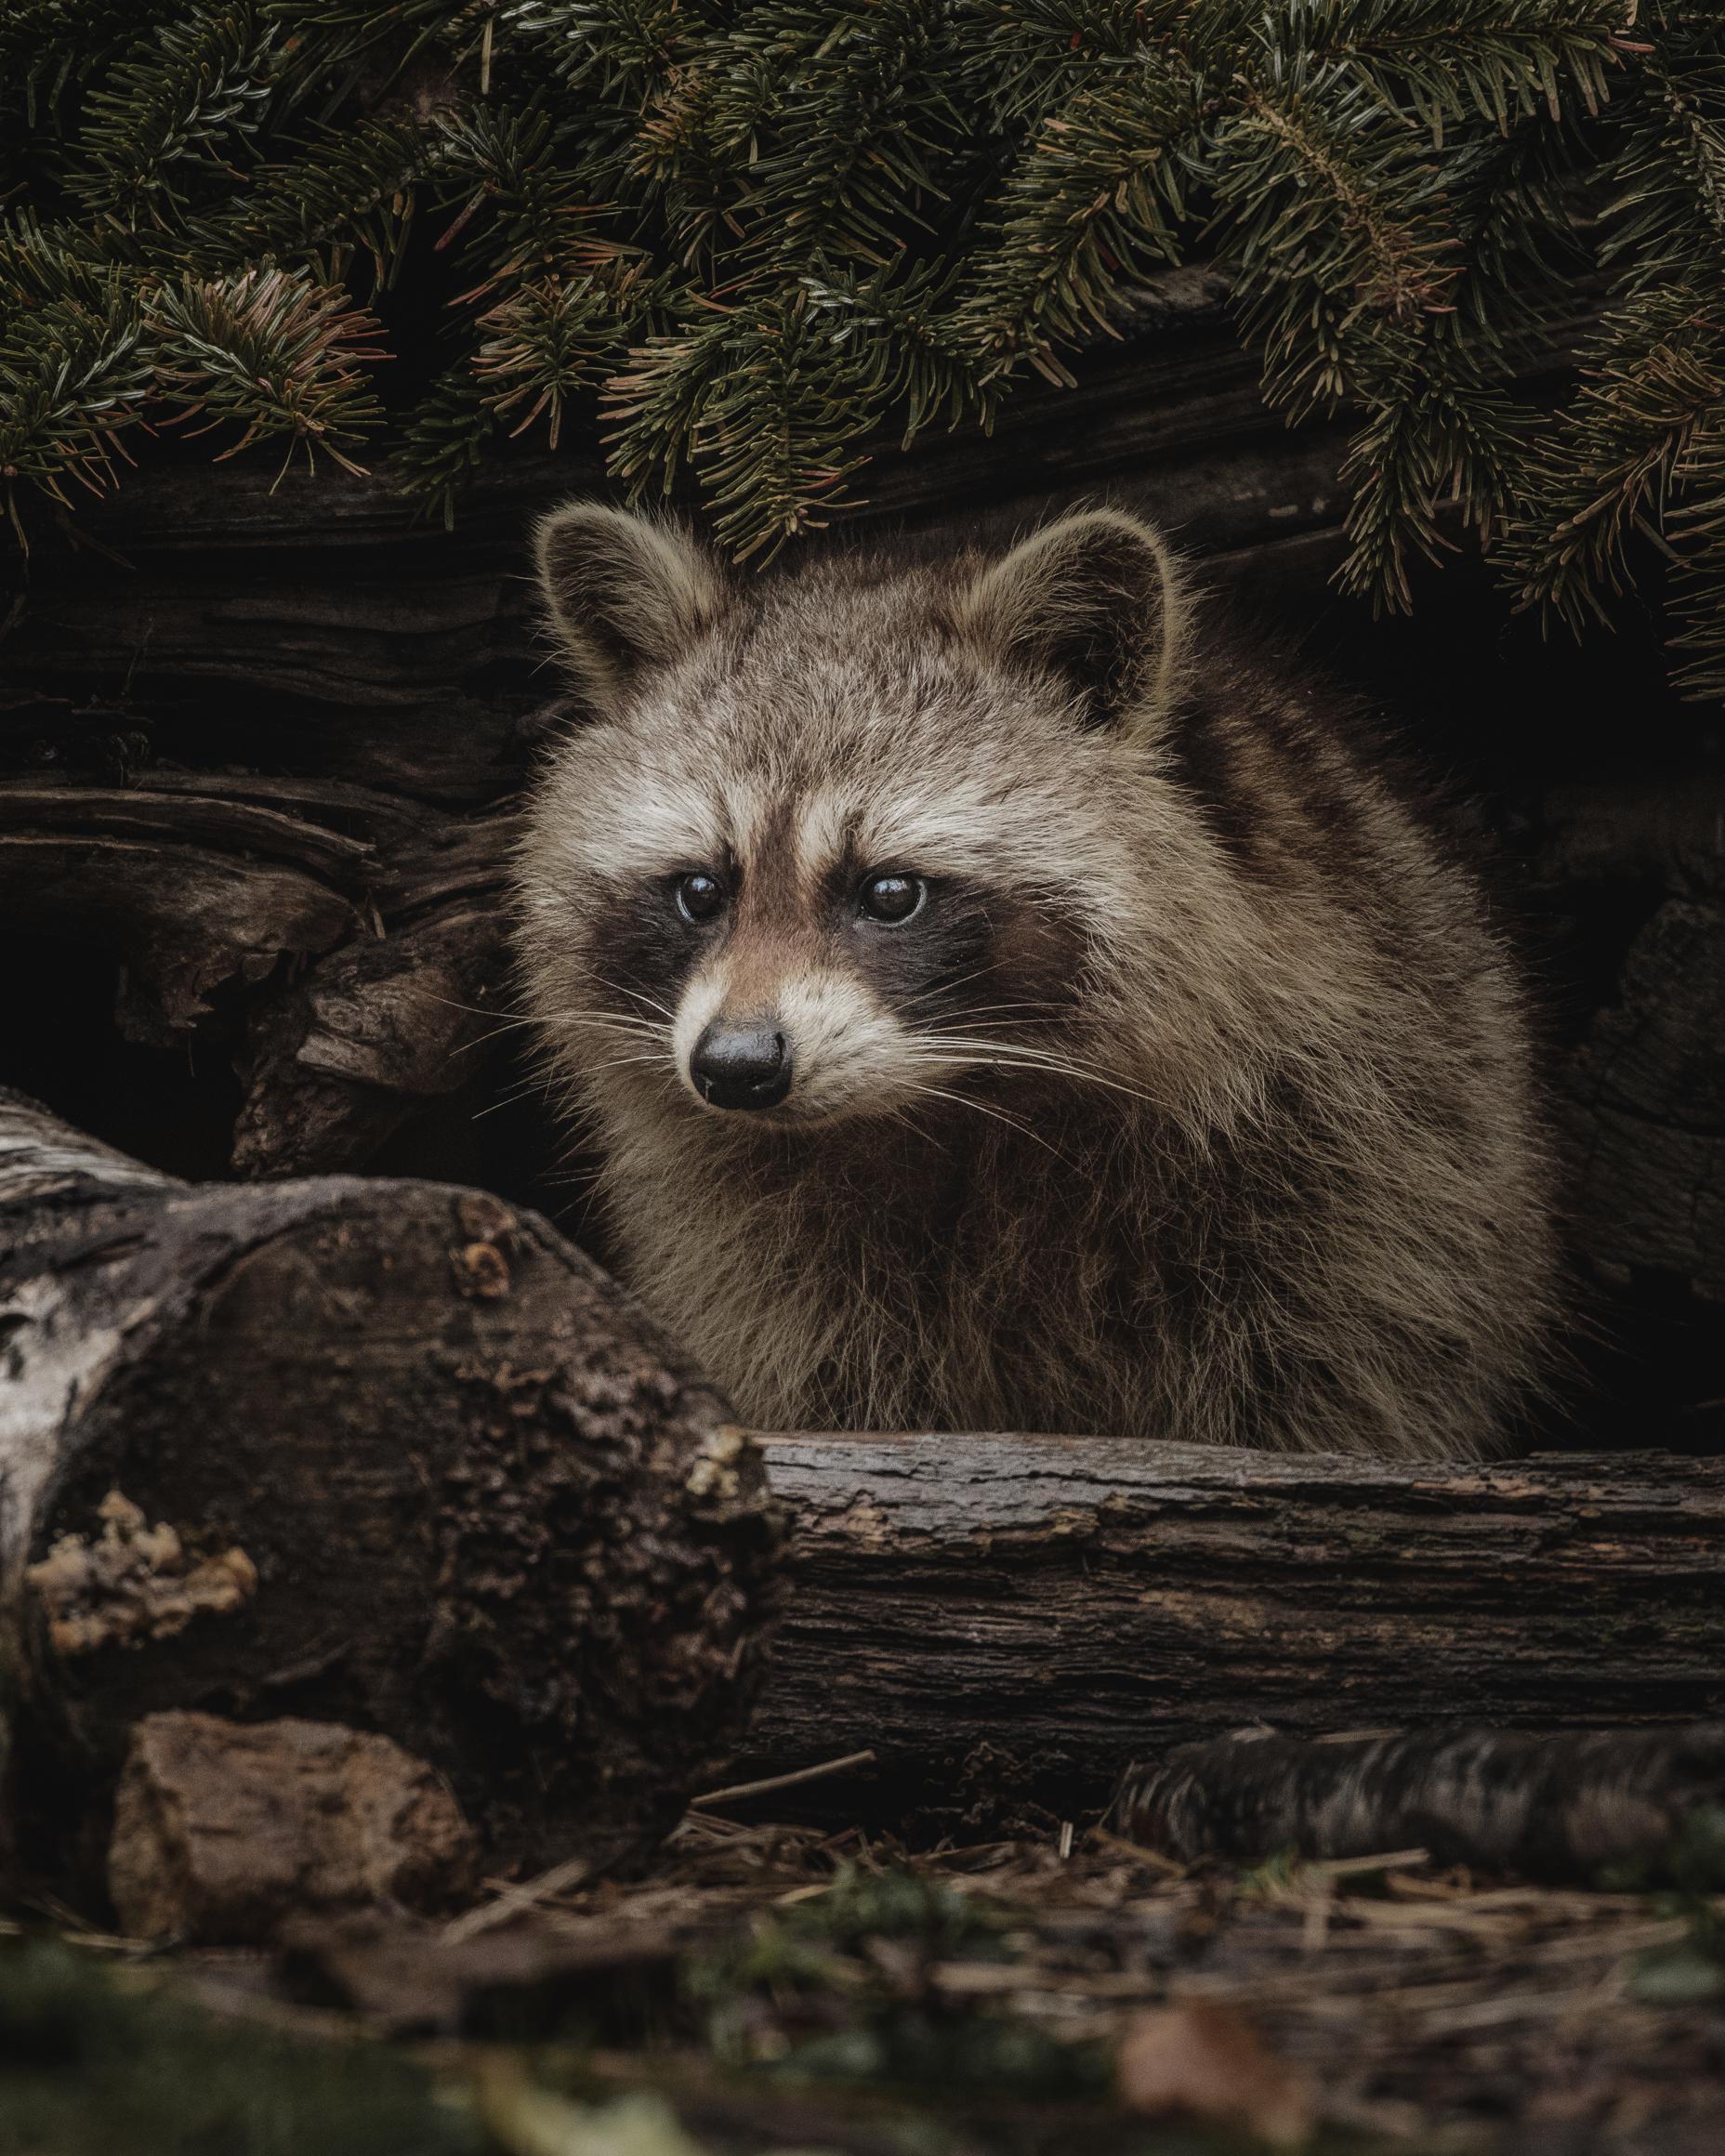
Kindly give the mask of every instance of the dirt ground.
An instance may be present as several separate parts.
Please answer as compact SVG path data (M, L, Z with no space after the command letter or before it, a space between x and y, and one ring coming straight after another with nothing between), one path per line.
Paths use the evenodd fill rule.
M164 1953L25 1911L0 1949L0 2156L53 2156L97 2148L134 2156L700 2156L795 2149L871 2156L1194 2155L1255 2149L1566 2156L1718 2156L1725 2134L1725 1818L1704 1814L1662 1888L1560 1889L1477 1879L1403 1851L1351 1862L1185 1871L1098 1831L914 1854L860 1833L739 1822L691 1812L649 1874L630 1881L495 1883L474 1908L441 1925L373 1916L292 1926L274 1950Z

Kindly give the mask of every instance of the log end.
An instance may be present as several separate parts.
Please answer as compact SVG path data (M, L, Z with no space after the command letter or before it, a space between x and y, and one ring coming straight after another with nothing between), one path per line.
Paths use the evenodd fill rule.
M498 1871L586 1855L604 1864L645 1851L729 1761L744 1733L777 1610L783 1527L757 1450L706 1381L621 1289L541 1220L480 1192L427 1184L325 1178L261 1188L152 1186L77 1213L74 1294L105 1294L102 1251L129 1312L128 1354L94 1388L35 1515L27 1549L25 1695L13 1760L25 1861L49 1878L89 1877L102 1827L86 1813L73 1856L68 1792L113 1786L139 1718L188 1709L247 1724L311 1719L393 1739L447 1780ZM49 1345L27 1329L15 1343L27 1375ZM66 1313L87 1336L94 1313Z

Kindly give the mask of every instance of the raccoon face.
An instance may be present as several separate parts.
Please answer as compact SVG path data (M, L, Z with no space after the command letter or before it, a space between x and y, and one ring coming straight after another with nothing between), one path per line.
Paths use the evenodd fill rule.
M532 801L520 861L524 949L538 1018L580 1078L752 1130L905 1113L937 1102L974 1105L1005 1082L1032 1090L1073 1057L1083 993L1139 876L1112 813L1139 718L1164 689L1175 601L1161 542L1126 518L1104 511L1051 527L994 565L941 579L813 572L745 598L688 540L663 525L590 505L572 505L541 527L538 554L545 594L590 718L558 745Z

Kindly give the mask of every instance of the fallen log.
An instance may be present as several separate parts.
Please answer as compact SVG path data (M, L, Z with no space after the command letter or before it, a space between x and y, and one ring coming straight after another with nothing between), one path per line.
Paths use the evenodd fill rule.
M151 1715L191 1708L250 1723L296 1716L385 1735L444 1775L498 1867L589 1852L596 1863L650 1845L734 1750L761 1669L781 1535L757 1456L708 1386L620 1290L539 1219L483 1194L428 1184L328 1177L263 1186L185 1186L83 1137L20 1096L0 1094L0 1660L8 1679L0 1723L11 1741L4 1815L22 1863L98 1876L107 1807L134 1725Z
M763 1439L772 1487L794 1511L797 1588L737 1777L770 1775L868 1747L877 1765L772 1800L805 1817L922 1816L932 1825L987 1829L1005 1808L1061 1818L1097 1812L1130 1761L1158 1762L1170 1748L1255 1723L1298 1734L1447 1721L1574 1729L1695 1722L1725 1715L1725 1461L1660 1454L1545 1455L1509 1465L1409 1467L1332 1458L1291 1458L1100 1438L800 1435Z
M1286 1851L1303 1859L1345 1860L1417 1847L1440 1862L1592 1885L1610 1870L1665 1876L1692 1814L1725 1803L1725 1724L1704 1724L1673 1732L1585 1731L1540 1734L1497 1729L1402 1731L1306 1742L1254 1730L1177 1749L1163 1764L1128 1768L1110 1811L1122 1835L1184 1863L1210 1856L1252 1865Z
M795 1515L797 1587L737 1778L771 1778L852 1751L876 1756L859 1771L785 1793L802 1812L943 1821L1100 1810L1124 1767L1226 1729L1264 1722L1294 1734L1443 1720L1573 1729L1699 1721L1725 1711L1725 1463L1646 1454L1419 1469L1093 1439L946 1435L738 1437L713 1395L615 1289L541 1223L476 1191L349 1179L191 1189L124 1161L15 1098L0 1103L0 1322L11 1368L0 1427L7 1501L0 1603L19 1676L20 1819L41 1840L80 1809L62 1793L112 1780L138 1717L188 1707L255 1721L292 1715L381 1731L444 1772L493 1849L527 1862L603 1855L656 1831L734 1745L758 1674L776 1532L758 1463Z

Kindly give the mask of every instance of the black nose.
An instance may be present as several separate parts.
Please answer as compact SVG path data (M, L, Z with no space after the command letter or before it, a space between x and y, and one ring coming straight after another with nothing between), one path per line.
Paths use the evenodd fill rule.
M691 1054L691 1076L697 1090L709 1105L725 1110L767 1109L784 1100L791 1084L792 1056L784 1034L761 1025L734 1025L717 1020L706 1027Z

